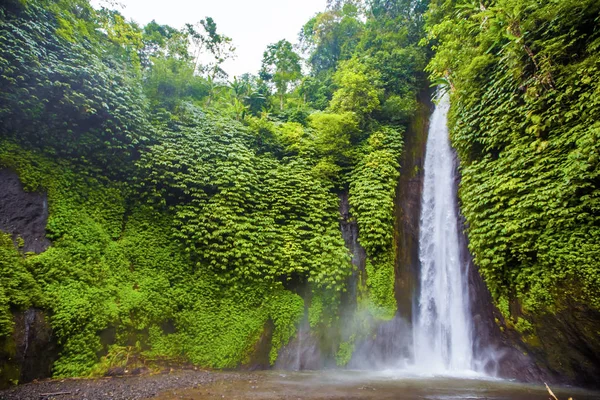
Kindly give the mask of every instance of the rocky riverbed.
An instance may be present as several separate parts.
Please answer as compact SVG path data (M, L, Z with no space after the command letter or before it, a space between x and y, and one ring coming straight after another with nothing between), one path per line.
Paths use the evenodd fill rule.
M164 392L171 393L175 389L191 389L225 380L242 380L241 373L218 373L196 370L181 370L169 371L153 374L146 374L135 376L119 376L95 379L71 379L38 381L14 387L4 391L0 391L0 400L133 400L154 398ZM254 379L253 375L244 372L243 379Z

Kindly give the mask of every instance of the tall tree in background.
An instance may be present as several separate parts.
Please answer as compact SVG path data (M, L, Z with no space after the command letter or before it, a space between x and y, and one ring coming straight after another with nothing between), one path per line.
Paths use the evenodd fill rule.
M143 68L150 68L152 64L151 59L154 57L165 57L170 56L180 60L191 61L191 56L188 50L188 39L185 33L167 25L160 25L154 20L144 26L142 35L143 47L140 52L140 60Z
M327 70L335 69L338 62L350 58L360 39L364 24L360 20L360 14L358 8L352 4L346 4L339 9L335 9L320 13L308 21L303 27L300 33L300 41L304 51L308 52L308 61L316 75Z
M280 109L283 110L284 104L284 97L288 90L289 86L301 78L300 56L294 51L291 43L285 39L273 44L269 45L263 55L262 66L260 73L260 77L265 81L274 83L280 102Z
M368 0L371 16L381 20L386 19L395 21L408 29L408 35L410 40L417 43L424 34L424 21L423 17L429 6L430 0Z
M190 24L186 24L185 28L194 48L194 56L195 70L198 70L200 66L200 57L204 49L208 50L214 60L203 68L209 78L213 80L217 78L227 78L228 74L220 66L227 60L235 57L235 48L230 37L217 32L217 25L211 17L207 17L194 26Z

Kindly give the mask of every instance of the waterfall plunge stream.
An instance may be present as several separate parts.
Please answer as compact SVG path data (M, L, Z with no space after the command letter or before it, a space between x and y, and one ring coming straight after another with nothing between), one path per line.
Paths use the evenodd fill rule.
M462 265L460 252L456 196L454 156L449 141L447 123L449 100L447 94L441 97L431 117L426 149L419 243L419 255L421 267L419 290L414 306L413 336L414 340L414 362L416 368L437 374L458 373L473 370L473 344L468 291L467 265Z

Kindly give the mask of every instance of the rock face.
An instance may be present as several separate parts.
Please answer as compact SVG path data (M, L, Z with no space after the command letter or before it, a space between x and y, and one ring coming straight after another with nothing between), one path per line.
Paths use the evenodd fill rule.
M316 332L312 332L306 318L305 318L296 335L289 343L280 350L275 367L279 369L300 371L298 370L317 370L325 367L328 357L322 354L321 344Z
M16 347L16 353L14 359L19 366L20 372L19 382L23 383L32 381L38 379L46 378L51 376L51 368L58 355L58 350L57 345L53 337L51 328L43 311L32 308L22 312L18 312L14 314L15 328L12 339Z
M38 379L51 377L53 363L58 357L58 347L45 313L40 310L32 308L25 311L13 312L13 318L15 324L13 334L8 337L0 338L0 388L4 388L17 383L26 383Z
M13 334L8 337L0 338L0 387L4 387L10 384L27 382L37 379L50 377L52 365L57 357L58 351L56 343L44 312L34 308L26 310L13 312L14 327ZM48 215L47 199L45 194L25 192L15 172L0 169L0 231L11 233L16 241L17 237L22 238L24 243L21 251L40 253L49 248L50 242L45 236L45 231Z
M424 172L423 172L429 120L433 107L431 100L431 91L425 90L419 94L419 108L404 136L404 149L401 161L400 177L396 193L395 208L395 236L396 250L395 273L396 278L395 287L395 293L399 313L408 321L412 321L412 313L413 299L417 290L419 271L419 232Z
M262 370L270 368L270 351L272 344L273 331L275 327L273 321L268 320L264 326L263 331L259 340L256 344L252 353L249 358L248 362L242 365L240 369L249 370Z
M20 236L24 241L23 251L28 252L40 253L44 251L50 246L50 241L45 237L45 232L48 216L47 196L45 194L25 192L21 183L16 173L8 170L0 170L0 231Z
M340 195L340 227L345 244L352 255L352 263L356 268L353 272L349 280L347 287L347 293L344 297L343 301L346 305L349 311L353 311L356 304L359 276L362 276L362 282L366 281L365 269L367 256L365 251L358 241L359 234L357 222L352 217L350 213L350 206L347 192Z
M541 365L553 374L559 382L600 389L600 313L583 304L565 296L557 306L557 311L533 317L533 331L529 334L523 335L524 347L536 360Z

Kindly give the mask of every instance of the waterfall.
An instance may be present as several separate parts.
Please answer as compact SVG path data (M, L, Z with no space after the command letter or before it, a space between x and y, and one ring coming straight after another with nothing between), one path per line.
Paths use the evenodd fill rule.
M449 141L447 123L449 100L447 94L440 97L434 112L431 117L426 149L424 172L424 182L420 223L419 256L421 267L419 291L414 303L413 324L414 359L415 367L434 373L453 373L473 370L473 343L468 291L468 264L462 265L459 241L454 154Z

